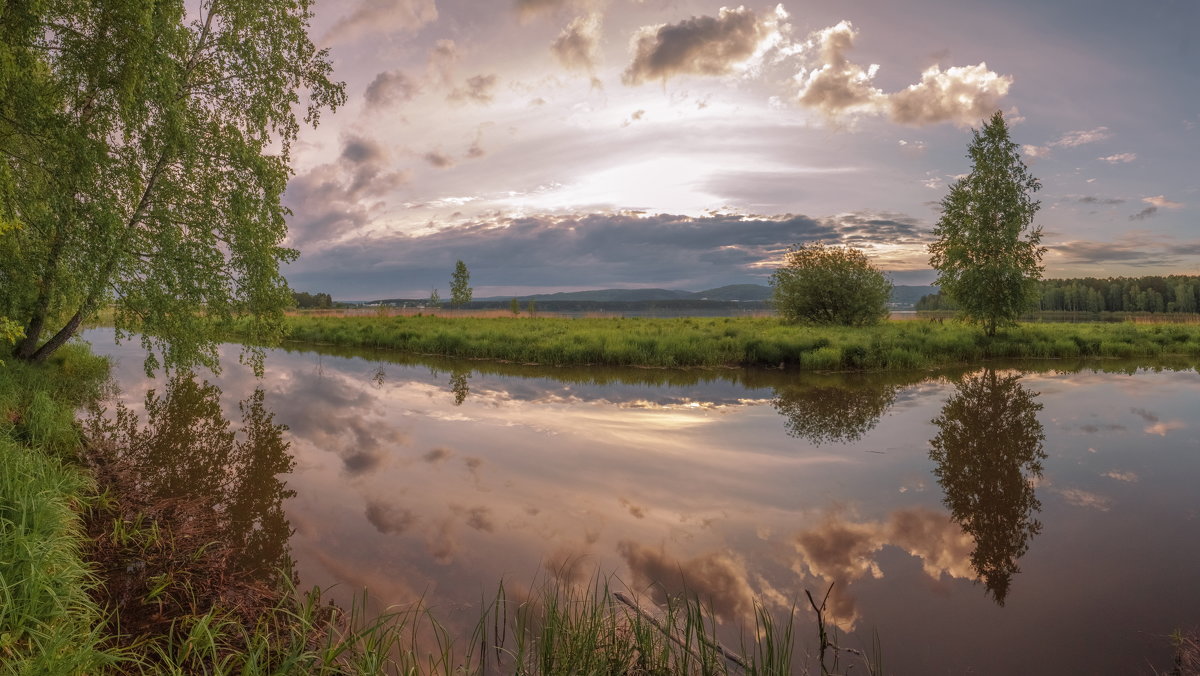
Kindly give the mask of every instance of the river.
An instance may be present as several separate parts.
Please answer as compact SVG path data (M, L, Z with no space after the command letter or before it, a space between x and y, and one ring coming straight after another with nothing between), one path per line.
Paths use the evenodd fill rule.
M239 347L222 345L223 372L176 379L146 377L137 343L114 344L112 329L90 329L83 334L97 353L113 356L119 405L172 438L197 441L166 460L178 481L205 486L204 473L236 472L227 503L245 511L247 548L265 564L291 556L302 587L320 584L343 602L365 587L376 609L423 598L451 631L467 631L501 579L513 589L547 575L584 582L598 571L648 599L687 583L729 627L746 622L756 601L781 614L799 600L799 650L815 650L815 628L803 591L830 592L827 615L845 647L868 648L877 632L888 674L1145 673L1170 670L1172 631L1200 626L1200 374L1187 362L1142 367L1118 362L1028 362L934 372L870 374L808 374L782 371L553 368L406 357L382 351L271 349L261 381L237 361ZM225 429L238 437L214 462L202 441Z

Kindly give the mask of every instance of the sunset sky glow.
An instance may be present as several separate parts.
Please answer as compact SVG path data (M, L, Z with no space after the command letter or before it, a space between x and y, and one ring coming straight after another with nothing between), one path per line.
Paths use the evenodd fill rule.
M302 255L284 271L294 288L350 299L427 296L434 286L445 295L455 259L468 263L477 297L612 287L708 288L733 283L763 283L788 245L815 240L859 246L900 285L932 282L925 247L949 182L970 169L964 156L971 129L996 109L1004 111L1041 190L1047 277L1200 273L1200 4L1187 0L1142 3L1065 1L751 2L738 6L690 0L317 0L311 37L331 51L335 77L346 82L347 104L301 134L285 204L292 209L289 243Z

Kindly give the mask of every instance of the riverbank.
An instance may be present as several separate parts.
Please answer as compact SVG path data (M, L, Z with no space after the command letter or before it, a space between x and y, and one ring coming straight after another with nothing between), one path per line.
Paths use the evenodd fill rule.
M1193 326L1122 323L1030 323L1003 330L993 337L986 337L980 329L950 321L888 321L874 327L814 327L787 325L770 318L689 318L667 319L627 318L452 317L419 315L404 317L288 317L286 335L289 341L349 347L383 348L419 354L563 366L584 365L688 368L697 367L778 367L807 370L885 370L931 368L998 359L1125 358L1200 355L1200 330Z

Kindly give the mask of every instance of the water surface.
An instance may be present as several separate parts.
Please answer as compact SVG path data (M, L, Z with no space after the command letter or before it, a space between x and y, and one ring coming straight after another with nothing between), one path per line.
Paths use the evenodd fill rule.
M222 375L146 379L137 347L113 344L111 329L86 332L96 351L116 356L121 405L161 428L176 423L179 440L236 434L232 449L262 446L262 454L176 450L169 480L229 493L242 534L261 567L291 555L303 586L331 586L343 601L365 586L379 608L424 598L451 629L466 630L502 577L512 589L547 574L583 582L598 570L648 597L686 586L699 592L731 627L747 619L756 600L779 612L833 584L828 613L850 647L866 647L878 631L889 673L1146 673L1170 670L1170 632L1200 623L1200 421L1200 374L1187 362L1144 368L1113 362L997 365L980 369L894 374L804 374L776 371L540 368L472 361L422 360L379 352L271 350L262 381L237 364L237 348L224 346ZM811 612L803 612L798 632L803 648L816 648ZM224 467L242 480L203 481Z

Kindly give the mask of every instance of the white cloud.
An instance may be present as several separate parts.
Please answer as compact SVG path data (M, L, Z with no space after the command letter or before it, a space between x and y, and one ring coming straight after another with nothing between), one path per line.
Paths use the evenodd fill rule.
M849 21L842 21L836 25L813 33L805 46L806 53L817 52L817 66L801 69L794 78L799 87L797 102L803 106L817 109L831 117L847 113L878 113L887 99L882 91L872 85L872 80L879 68L878 64L873 64L866 68L851 62L844 53L852 48L857 32Z
M1121 153L1097 158L1100 160L1112 164L1116 164L1134 162L1137 158L1136 153Z
M995 111L1013 83L1013 77L990 71L985 63L941 69L937 64L923 72L920 82L889 95L873 85L873 80L880 67L878 63L865 67L849 60L845 53L853 47L857 32L849 21L844 21L811 34L802 51L808 63L793 77L798 86L796 102L802 106L819 110L831 118L857 114L888 115L893 122L917 126L947 122L962 126L975 124ZM1018 117L1019 111L1010 109Z
M586 71L590 73L594 70L597 60L601 21L599 14L593 13L587 15L576 17L560 34L551 45L551 52L566 69Z
M1142 201L1155 207L1160 208L1180 208L1184 206L1182 203L1167 200L1164 195L1157 195L1159 196L1154 196L1142 198Z
M890 96L891 116L894 121L904 124L920 125L950 122L963 126L974 124L989 116L998 109L1000 100L1006 95L1013 81L1012 76L1002 76L988 69L985 62L972 66L951 67L943 71L936 65L925 71L920 82Z
M1109 139L1112 135L1107 127L1102 126L1089 130L1083 130L1071 131L1066 133L1058 139L1049 143L1049 147L1060 147L1069 148L1101 141Z
M1039 158L1044 157L1050 154L1050 147L1028 144L1022 146L1022 150L1027 157L1032 158Z
M370 33L381 32L385 33L400 30L415 30L423 25L437 20L438 16L435 0L360 0L348 14L337 21L321 40L325 45L350 41Z

